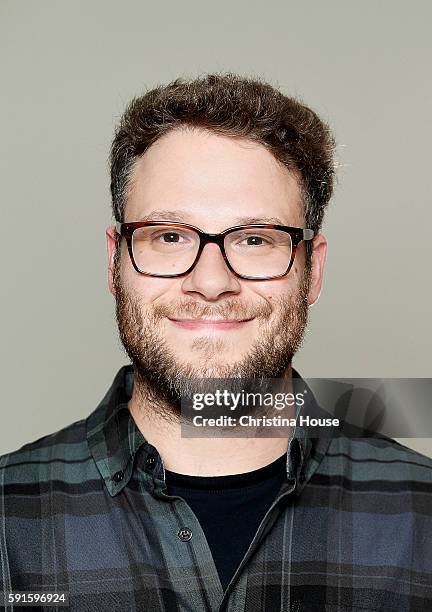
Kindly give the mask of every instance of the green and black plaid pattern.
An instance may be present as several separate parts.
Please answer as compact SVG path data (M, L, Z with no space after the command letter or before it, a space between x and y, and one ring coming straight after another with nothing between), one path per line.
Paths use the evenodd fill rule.
M131 416L127 404L133 388L132 366L123 366L97 409L88 417L0 457L0 591L60 591L69 593L70 610L98 612L216 612L337 611L430 612L432 608L432 461L388 438L309 438L304 430L297 430L289 442L286 482L268 511L227 590L223 592L208 544L197 518L183 499L164 494L164 467L157 449L146 441Z

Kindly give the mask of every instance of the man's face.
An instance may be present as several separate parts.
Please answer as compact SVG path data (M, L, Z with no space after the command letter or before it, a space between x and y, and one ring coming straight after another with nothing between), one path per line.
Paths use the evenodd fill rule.
M320 292L326 245L324 237L315 238L315 248L310 275L305 267L304 242L299 245L293 266L285 278L261 281L239 279L227 267L217 244L206 245L194 269L185 276L176 278L158 278L141 275L134 270L127 251L126 241L122 239L119 261L114 261L115 231L111 226L107 231L109 263L109 286L116 300L116 312L121 340L134 365L137 377L148 382L170 401L178 400L184 390L181 380L185 377L208 378L236 377L249 378L282 376L301 343L307 321L308 305L316 300ZM300 191L296 180L262 145L217 135L203 130L177 130L169 133L155 143L136 163L132 177L132 188L125 210L124 221L159 220L189 223L209 233L215 233L239 224L266 222L305 228Z

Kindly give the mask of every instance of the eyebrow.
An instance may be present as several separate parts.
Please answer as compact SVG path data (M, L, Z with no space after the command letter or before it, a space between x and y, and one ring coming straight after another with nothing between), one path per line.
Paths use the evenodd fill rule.
M190 216L187 212L183 213L179 211L171 210L154 210L149 213L140 217L138 221L148 221L157 220L182 222L186 223L190 222ZM235 217L233 221L234 224L244 225L258 223L271 223L281 225L286 225L279 217L258 216L253 217Z

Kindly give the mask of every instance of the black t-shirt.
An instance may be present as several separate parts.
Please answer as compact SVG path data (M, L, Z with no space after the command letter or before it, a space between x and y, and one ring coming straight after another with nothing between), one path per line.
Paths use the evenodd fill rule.
M191 476L179 474L166 470L165 475L168 494L182 497L189 505L199 520L208 542L224 590L225 590L248 548L266 512L276 497L286 476L286 468L287 454L285 453L274 462L259 469L242 474L212 477Z

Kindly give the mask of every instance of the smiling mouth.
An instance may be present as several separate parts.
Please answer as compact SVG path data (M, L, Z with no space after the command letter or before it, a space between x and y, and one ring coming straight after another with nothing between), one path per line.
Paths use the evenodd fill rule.
M179 319L169 318L170 321L180 328L192 330L193 329L207 329L220 330L237 329L243 326L247 323L253 320L252 318L248 319L235 320L229 319Z

